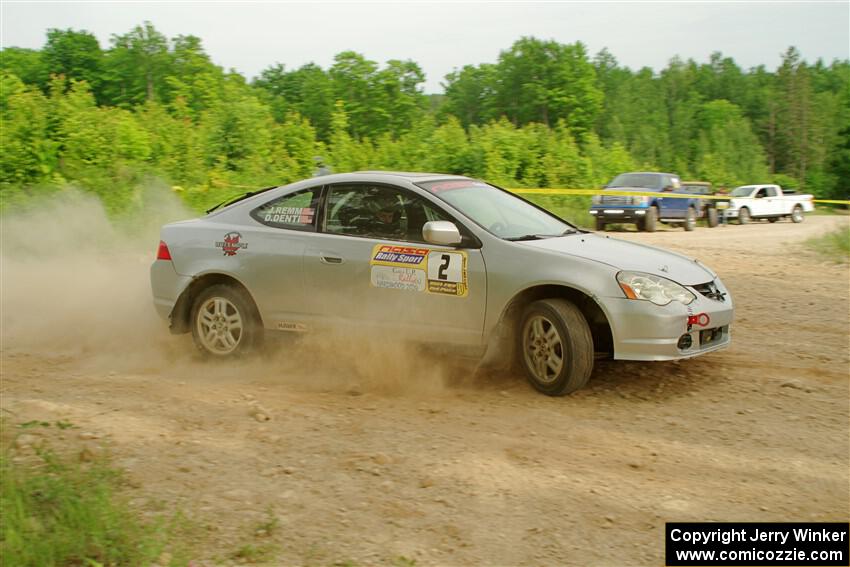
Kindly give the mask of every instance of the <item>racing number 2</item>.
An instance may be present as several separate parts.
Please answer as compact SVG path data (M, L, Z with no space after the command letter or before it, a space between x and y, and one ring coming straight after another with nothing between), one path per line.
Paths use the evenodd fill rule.
M427 263L427 272L428 280L446 282L461 283L465 281L464 270L464 257L462 253L452 252L432 251L429 255Z
M438 279L444 281L448 279L448 274L447 276L446 271L450 264L451 260L451 256L447 254L444 254L441 256L442 262L438 270Z

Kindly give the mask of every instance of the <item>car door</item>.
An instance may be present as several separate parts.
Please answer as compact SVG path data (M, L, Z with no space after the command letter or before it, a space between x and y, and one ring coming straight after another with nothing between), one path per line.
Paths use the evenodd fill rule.
M768 187L761 187L756 192L752 204L752 215L761 217L764 216L769 216L773 214L773 199L769 198L768 193Z
M419 341L464 344L481 344L486 302L486 273L481 250L473 248L457 248L427 244L422 237L422 227L428 220L453 220L436 206L408 189L382 184L356 183L331 185L327 189L321 233L315 234L305 252L304 262L307 290L306 306L316 316L316 324L352 326L382 333L394 339L403 337Z
M259 225L246 230L243 238L250 246L249 253L240 253L242 260L239 275L252 294L267 328L283 330L300 330L307 315L304 304L305 284L303 271L304 253L308 242L313 237L318 226L318 209L323 185L311 187L268 200L252 210L249 214Z
M784 203L780 196L781 195L777 187L773 186L769 186L764 188L766 192L765 200L767 203L768 214L773 215L779 215L783 214Z
M679 193L681 188L680 180L677 177L665 175L662 187L662 192L659 197L661 205L660 215L662 219L681 219L685 218L688 205L690 201L687 199L672 197L668 197L672 193Z

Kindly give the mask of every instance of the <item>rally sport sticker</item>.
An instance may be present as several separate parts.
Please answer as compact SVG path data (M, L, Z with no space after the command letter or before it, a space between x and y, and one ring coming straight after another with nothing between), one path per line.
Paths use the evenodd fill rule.
M467 258L466 252L434 250L423 248L379 244L374 247L372 252L370 277L372 286L387 289L395 289L461 297L468 295Z

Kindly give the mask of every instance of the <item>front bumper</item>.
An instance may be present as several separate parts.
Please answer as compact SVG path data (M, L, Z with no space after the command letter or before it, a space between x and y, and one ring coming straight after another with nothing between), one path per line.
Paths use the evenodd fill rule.
M599 206L590 209L589 214L606 222L636 222L644 218L648 209L647 207L609 206L611 207Z
M731 325L735 314L732 300L728 293L723 301L708 298L690 288L698 298L687 306L675 301L663 307L644 300L612 299L607 302L614 343L614 358L620 360L655 361L685 359L728 347L731 341ZM697 317L699 322L689 324L689 318ZM720 291L725 291L716 279Z

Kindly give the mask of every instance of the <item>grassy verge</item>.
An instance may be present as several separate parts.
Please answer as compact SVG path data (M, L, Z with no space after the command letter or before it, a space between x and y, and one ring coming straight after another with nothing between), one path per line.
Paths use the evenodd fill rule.
M838 229L822 236L810 239L806 241L806 245L810 248L838 263L850 263L850 232L846 229Z
M84 463L70 456L62 456L42 447L26 458L16 457L11 449L4 449L0 455L0 514L3 520L0 530L0 562L4 565L29 566L76 565L91 567L110 565L149 565L162 558L168 539L169 528L158 522L154 524L141 521L120 494L122 475L103 458Z

